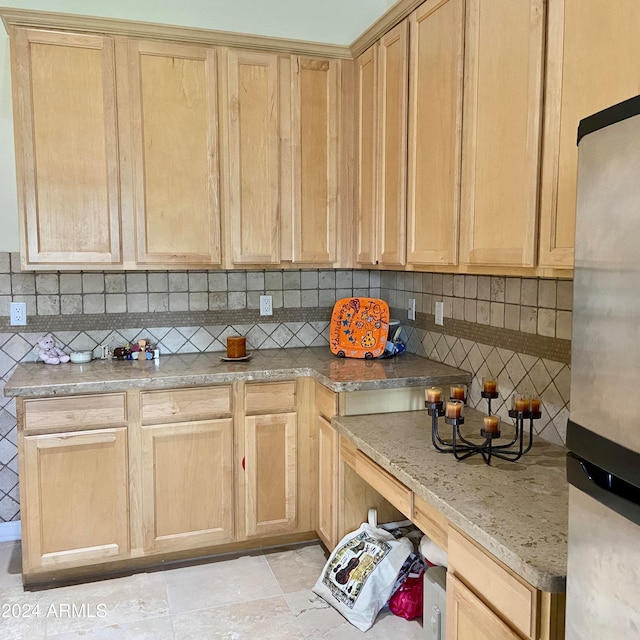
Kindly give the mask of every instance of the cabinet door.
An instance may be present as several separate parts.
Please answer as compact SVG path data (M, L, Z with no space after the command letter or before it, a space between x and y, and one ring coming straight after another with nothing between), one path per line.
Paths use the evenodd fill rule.
M15 28L11 40L12 50L17 171L23 266L78 264L103 266L121 262L120 238L119 165L116 120L114 50L112 38L80 34L67 34Z
M338 93L340 69L338 61L317 60L293 56L292 63L293 108L292 112L294 200L293 209L293 262L331 264L336 260L336 247L338 159Z
M446 604L446 640L521 640L521 636L516 633L485 605L482 601L451 573L447 572Z
M337 519L338 487L338 470L339 440L337 432L325 418L317 416L318 428L318 490L319 508L318 535L328 550L334 549L338 541L337 533L338 525Z
M233 541L234 534L233 419L222 419L142 427L142 503L144 526L144 546L146 550L164 550L192 548Z
M225 177L227 181L225 200L226 222L229 226L232 264L267 264L278 263L280 259L279 181L280 175L278 75L278 55L237 51L227 51L227 96L222 105L227 129L227 152Z
M257 416L247 416L245 420L243 473L244 499L244 523L246 535L250 537L295 531L296 525L297 487L297 437L295 412Z
M467 26L465 52L465 84L463 142L463 181L461 213L461 263L472 265L534 266L536 255L537 219L542 93L542 68L544 36L544 0L467 0Z
M640 22L640 4L635 0L621 0L612 3L605 0L592 1L586 4L577 0L552 0L549 4L549 24L545 113L545 132L541 199L540 244L540 266L573 268L577 173L577 127L582 118L640 93L640 40L637 35Z
M376 194L377 120L377 56L378 48L375 44L356 60L358 81L358 102L357 106L358 122L358 178L357 221L358 234L357 243L357 262L365 264L377 264L377 237Z
M65 433L23 437L24 457L21 472L21 502L23 529L23 556L25 573L40 569L77 566L115 559L129 552L129 524L127 442L127 428L113 428L80 433Z
M427 0L410 18L410 83L409 124L407 261L412 264L452 265L457 263L459 217L464 31L464 0Z
M404 265L406 260L406 225L407 131L408 72L408 22L404 21L382 37L379 45L378 122L377 131L378 139L377 196L378 260L380 264L388 266Z
M132 41L129 46L129 62L134 178L134 204L136 227L136 262L142 264L190 264L213 265L221 263L220 235L220 212L218 192L217 99L216 49L137 41Z

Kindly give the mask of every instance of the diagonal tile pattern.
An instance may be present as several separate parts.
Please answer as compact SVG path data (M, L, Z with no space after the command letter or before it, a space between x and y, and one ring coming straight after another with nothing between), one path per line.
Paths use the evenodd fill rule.
M481 396L481 377L486 376L497 378L500 397L492 403L492 411L509 421L508 411L512 394L516 392L540 396L543 417L534 423L535 431L542 437L557 444L563 444L566 438L566 422L569 411L569 393L570 367L563 364L498 348L412 327L403 328L403 336L411 351L434 360L443 362L470 372L474 375L469 392L469 405L480 410L486 409L486 401Z

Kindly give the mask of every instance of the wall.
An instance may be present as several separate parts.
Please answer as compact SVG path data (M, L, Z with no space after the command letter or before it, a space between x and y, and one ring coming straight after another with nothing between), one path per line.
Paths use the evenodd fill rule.
M249 350L328 345L328 324L335 300L353 295L381 297L391 303L393 317L403 320L403 335L409 351L473 372L469 403L484 410L479 394L482 375L497 376L501 396L493 407L506 419L507 402L513 390L540 394L544 417L536 423L536 432L555 443L564 441L569 395L569 358L572 290L570 281L355 270L230 271L43 273L19 272L19 253L0 253L0 522L19 519L16 412L14 400L3 396L4 386L18 362L34 362L38 337L51 330L64 351L92 349L104 343L113 347L144 337L158 344L162 354L224 351L226 334L247 334ZM27 328L9 326L8 307L10 300L26 301L28 312ZM259 317L259 297L263 292L273 296L274 316ZM434 325L433 306L438 299L446 302L444 327ZM417 321L406 321L406 308L409 297L417 299Z

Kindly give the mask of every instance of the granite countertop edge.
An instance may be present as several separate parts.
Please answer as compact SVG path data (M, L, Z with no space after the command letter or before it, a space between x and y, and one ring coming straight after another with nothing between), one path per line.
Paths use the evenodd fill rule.
M93 393L120 392L135 388L144 389L160 389L199 385L230 383L237 380L252 381L256 380L273 381L310 376L334 392L366 391L430 385L469 382L471 377L469 373L414 354L403 354L392 359L371 361L338 359L324 347L281 349L256 351L248 362L231 363L221 362L219 353L189 354L161 356L159 360L143 361L93 361L87 364L46 365L32 362L19 364L4 388L4 396L36 397Z
M528 541L523 540L521 545L504 539L497 530L479 525L474 518L469 516L457 502L444 498L410 473L402 462L402 456L389 457L368 442L366 438L354 433L349 427L350 417L336 416L331 422L339 433L355 444L360 450L441 513L454 525L478 543L534 587L544 592L559 593L566 591L566 562L551 562L549 567L533 553L527 553ZM452 455L447 461L452 465L451 469L459 472L461 468ZM566 532L561 532L557 535L558 543L566 545ZM377 417L383 420L388 419L391 414L367 415L369 419ZM465 492L474 491L469 485L465 485ZM421 412L406 412L412 417ZM448 454L436 454L440 456L448 456Z

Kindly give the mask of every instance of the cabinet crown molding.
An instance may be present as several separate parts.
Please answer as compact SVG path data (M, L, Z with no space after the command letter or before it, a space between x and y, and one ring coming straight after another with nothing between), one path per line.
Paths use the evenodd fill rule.
M317 56L341 59L351 59L351 50L349 46L214 30L102 17L0 7L0 16L7 32L14 27L60 30L107 35L160 40L209 46L213 45L246 48L272 52Z

